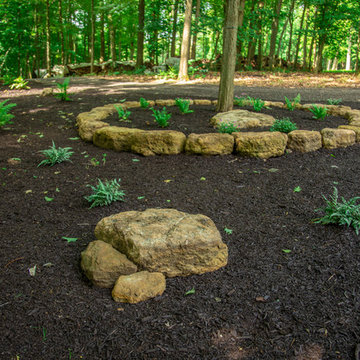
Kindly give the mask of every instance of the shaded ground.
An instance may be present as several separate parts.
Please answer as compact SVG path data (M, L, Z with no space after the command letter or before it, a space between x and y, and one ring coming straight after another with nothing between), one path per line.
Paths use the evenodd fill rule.
M0 131L1 236L0 281L0 359L9 359L152 359L354 359L355 345L360 342L360 287L359 270L360 241L352 228L315 225L310 221L319 215L313 211L325 204L320 194L331 195L335 184L346 200L359 194L360 146L305 154L293 153L266 161L233 156L213 157L188 156L184 155L146 158L127 153L114 153L74 139L78 136L73 123L77 114L93 107L121 99L138 100L140 94L150 99L179 97L183 95L214 99L215 88L209 85L201 89L176 85L107 84L101 91L90 88L72 96L75 101L63 103L54 98L39 97L12 92L16 118L14 124ZM81 273L79 264L80 254L94 237L94 227L100 219L113 213L130 210L143 210L150 207L173 208L191 213L204 213L215 222L229 248L229 265L220 270L206 275L168 279L164 296L136 305L118 304L113 301L109 290L93 288ZM95 184L97 178L106 179L120 178L126 194L126 202L113 203L110 207L90 209L82 196L90 194L87 184ZM49 167L36 167L43 157L38 152L49 147L53 139L57 146L71 146L75 152L71 162ZM304 102L322 100L334 89L326 89L325 95L313 89L300 90ZM257 90L257 96L267 100L281 100L282 90ZM344 103L360 110L356 92L349 91L349 97ZM10 165L8 158L21 158L21 164ZM76 242L67 243L62 236L79 238ZM36 265L36 276L29 276L29 269ZM249 89L237 88L238 95L246 91L250 96ZM185 292L193 288L196 294L185 296ZM225 234L224 227L234 230L232 234ZM300 192L293 191L296 186L302 187ZM54 199L48 203L45 196Z

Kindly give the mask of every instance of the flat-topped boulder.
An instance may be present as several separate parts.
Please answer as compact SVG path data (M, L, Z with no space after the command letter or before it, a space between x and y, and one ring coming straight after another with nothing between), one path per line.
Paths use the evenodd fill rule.
M269 115L264 114L257 112L252 112L245 110L233 110L228 112L220 113L216 114L210 121L211 125L217 128L223 123L230 124L234 125L237 129L246 129L250 128L257 127L271 126L274 122L275 118Z
M231 134L211 133L206 134L190 134L186 141L185 148L185 152L189 154L210 155L217 155L232 154L234 147L234 138Z
M264 159L280 156L284 154L286 148L288 136L286 134L279 132L239 132L231 134L235 137L235 152L242 156L257 157Z
M289 133L288 136L287 148L296 151L304 153L319 150L322 146L322 139L321 135L319 131L299 130L294 130Z
M321 131L323 147L329 149L337 148L342 147L346 147L354 144L356 140L356 136L355 131L347 129L346 129L323 128Z
M227 264L228 254L227 246L222 242L220 233L211 219L201 214L192 215L173 209L148 209L144 211L132 211L124 212L103 218L97 225L95 229L96 238L106 242L125 255L140 268L152 272L160 272L169 277L195 275L217 270Z

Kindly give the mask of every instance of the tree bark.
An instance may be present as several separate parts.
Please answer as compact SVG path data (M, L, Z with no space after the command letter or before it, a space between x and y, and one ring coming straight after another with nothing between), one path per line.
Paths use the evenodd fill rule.
M51 75L51 61L50 48L51 44L50 33L50 7L49 0L46 0L46 59L47 73L50 77Z
M185 16L184 21L184 25L182 39L181 54L179 70L178 80L183 81L188 81L188 70L189 48L190 40L191 32L190 34L191 24L192 4L192 0L186 0Z
M198 28L197 30L200 11L200 0L197 0L196 5L195 22L194 33L192 41L191 57L189 58L194 59L196 58L196 50L197 36Z
M239 10L238 15L238 32L237 37L238 35L237 44L237 56L238 58L241 57L242 49L243 42L240 36L240 41L239 38L239 32L243 26L244 17L245 1L247 0L240 0ZM238 69L240 69L240 64L238 61L237 67L238 65Z
M309 27L310 20L309 22L310 14L310 7L309 7L306 14L306 24L304 40L303 45L303 63L302 68L305 69L307 68L307 44Z
M282 42L285 31L287 27L288 22L288 18L287 18L283 26L283 28L280 36L279 41L278 47L276 53L276 58L279 59L280 57L280 55L282 47Z
M271 29L270 51L269 54L269 69L272 70L274 66L275 62L275 58L276 42L279 26L279 20L282 3L283 0L276 0L274 8L274 16Z
M351 69L351 51L352 43L351 36L349 36L348 39L347 58L346 56L346 68L344 68L348 71L352 70Z
M64 65L65 65L65 60L64 41L64 33L63 26L62 7L62 0L59 0L59 5L58 9L60 28L60 35L61 53L61 64Z
M236 47L238 23L238 18L239 0L227 0L224 30L223 39L224 37L223 53L221 71L217 111L224 112L231 110L233 108L234 88L234 77L236 61Z
M255 37L252 37L249 42L248 45L248 49L246 63L248 65L252 64L251 63L251 61L254 56L255 53L256 41ZM250 30L254 30L256 22L254 18L250 20L249 27ZM255 6L258 0L252 0L252 4L251 11L249 12L254 13L255 11Z
M105 59L105 18L104 11L105 10L101 9L100 20L100 55L99 59L100 63L103 63ZM102 3L103 5L103 2Z
M292 0L291 5L289 10L289 14L288 18L289 18L290 29L288 47L287 58L287 62L290 63L291 61L291 56L292 40L293 26L294 16L293 12L294 13L295 0Z
M137 43L137 50L136 63L136 67L138 68L144 65L144 34L145 12L145 0L139 0L138 7L138 22Z
M90 68L91 66L90 72L93 73L94 73L94 60L95 42L95 17L94 0L91 0L91 35L90 54Z
M172 30L171 49L171 53L170 51L171 57L175 57L176 55L176 38L177 24L177 20L178 8L179 0L175 0L174 6L173 9L173 23Z
M298 59L300 47L301 37L303 29L304 19L305 19L305 15L307 8L307 1L304 1L304 6L300 24L300 27L297 42L295 54L294 67L296 69L297 69L298 63Z
M115 34L115 30L114 28L112 15L110 12L108 15L109 27L110 45L110 50L112 63L112 67L115 68L116 56L116 51Z
M264 0L260 0L259 2L258 11L259 14L258 19L257 33L258 43L258 51L257 64L257 69L260 70L262 69L263 54L262 50L263 44L262 24L263 21L262 10L264 6Z
M357 39L356 56L355 70L356 74L359 74L360 72L359 59L360 43L360 23L359 21L358 35Z

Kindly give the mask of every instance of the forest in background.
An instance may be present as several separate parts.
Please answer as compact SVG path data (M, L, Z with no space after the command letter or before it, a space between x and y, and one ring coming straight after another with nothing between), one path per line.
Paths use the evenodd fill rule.
M190 1L134 0L1 0L0 8L0 76L20 76L31 79L40 69L50 70L56 65L89 63L93 65L108 62L108 70L115 71L119 60L134 66L134 73L140 73L164 62L166 58L180 56L186 6ZM359 72L360 20L360 2L356 0L239 0L237 42L237 70L292 69L319 72L326 70L345 70ZM189 56L194 65L206 70L219 70L223 45L224 1L216 0L192 0L191 5L191 40L189 44Z

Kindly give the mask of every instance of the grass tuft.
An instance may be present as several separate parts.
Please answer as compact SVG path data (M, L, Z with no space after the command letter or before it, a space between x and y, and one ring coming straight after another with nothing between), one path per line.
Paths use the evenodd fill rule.
M69 161L71 162L70 158L71 156L74 152L70 151L72 149L71 147L61 148L62 147L56 148L54 141L52 141L52 145L53 146L48 149L39 151L46 157L46 158L38 164L38 167L44 165L48 165L52 166L56 164L56 163L60 163L65 161Z

